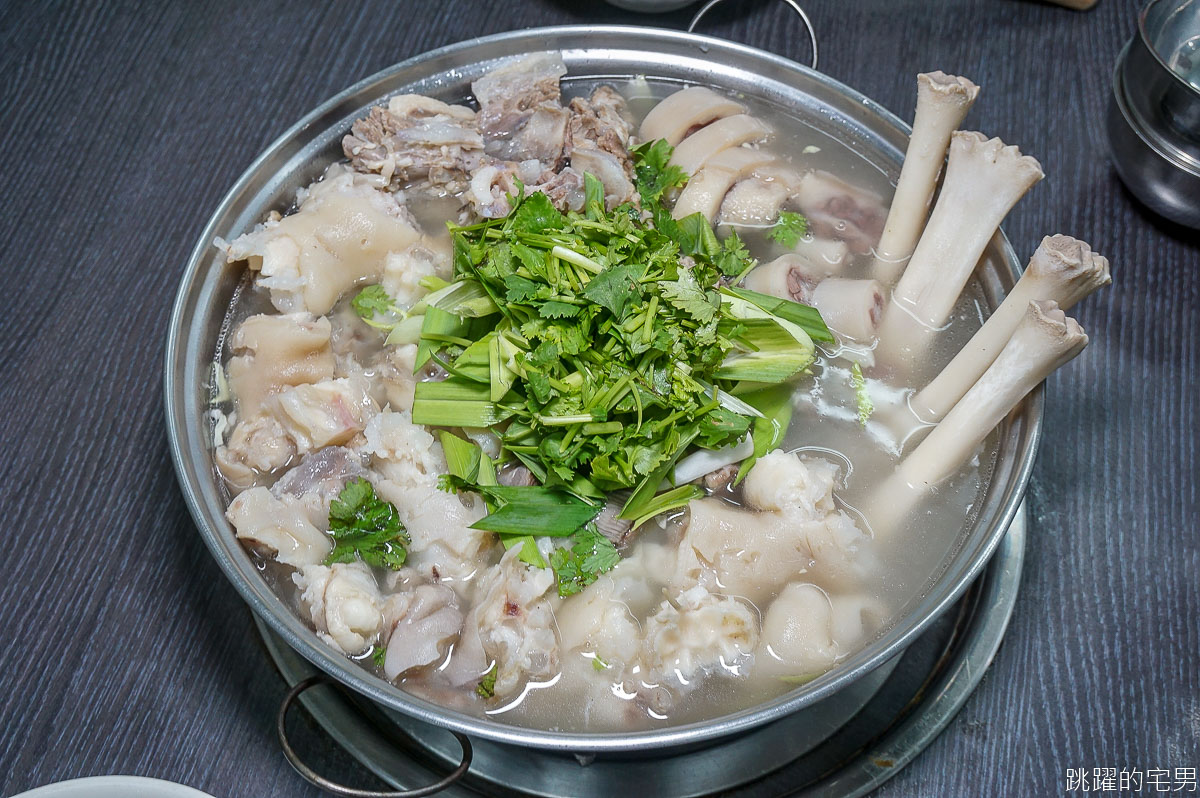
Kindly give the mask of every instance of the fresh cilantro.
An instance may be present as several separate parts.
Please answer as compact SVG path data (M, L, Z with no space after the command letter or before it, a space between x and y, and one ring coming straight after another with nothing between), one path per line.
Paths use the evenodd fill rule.
M550 565L557 575L559 595L565 597L579 592L595 581L599 575L612 569L621 559L613 543L598 532L592 524L574 534L572 546L556 548L550 558Z
M608 669L610 665L598 655L594 654L592 658L592 668L598 672L602 672Z
M674 150L667 141L661 139L651 142L646 142L634 149L633 154L635 165L636 185L644 208L650 208L659 204L664 193L671 189L680 188L687 184L688 176L681 167L669 163Z
M380 645L376 645L372 651L371 658L376 667L383 668L385 663L387 650L385 646Z
M710 296L700 289L690 271L680 269L678 278L673 281L664 281L659 284L662 295L672 305L701 323L708 322L715 316L719 301L715 294Z
M610 267L589 281L582 292L584 297L609 311L617 321L625 319L625 310L628 304L641 298L642 292L638 281L643 273L643 268L637 264L624 264Z
M732 231L722 244L721 251L714 256L714 263L724 276L736 278L744 273L752 264L749 252L736 232Z
M485 699L489 699L495 696L495 686L497 674L497 665L493 662L491 667L479 682L475 690L476 694Z
M392 302L390 297L381 285L376 284L365 287L355 296L351 303L354 311L361 318L368 321L373 320L375 316L387 314L391 310Z
M787 248L794 248L800 240L806 236L808 231L808 220L801 214L789 211L781 211L778 220L768 233L769 238Z
M348 483L329 507L329 532L335 543L325 561L325 565L354 562L357 558L372 566L397 569L404 565L410 539L393 504L378 498L370 482L362 477Z
M561 230L566 224L567 220L553 205L545 193L533 192L523 199L513 213L512 217L514 226L526 232L533 233L540 233L550 230Z
M867 389L866 382L858 362L854 362L851 367L851 382L856 394L856 400L859 424L865 427L874 410L874 406Z
M520 462L539 483L510 494L485 480L484 458L451 440L455 469L443 482L444 488L482 494L491 512L476 527L491 530L535 560L526 538L532 535L578 536L571 547L556 554L562 584L579 588L594 576L586 556L616 555L612 546L583 531L611 490L631 489L632 495L621 516L640 521L683 505L694 496L691 490L658 491L676 463L692 446L725 447L755 430L753 409L733 396L758 387L786 382L809 366L816 351L809 334L825 330L814 309L727 287L756 265L736 234L720 239L702 214L674 220L668 206L671 192L686 183L686 175L670 163L672 147L661 141L640 146L634 154L639 203L605 209L600 182L585 176L586 211L560 213L543 194L519 188L509 216L464 226L452 225L454 281L438 288L420 328L417 363L436 362L450 374L448 380L418 383L412 412L414 422L445 428L489 426L501 441L494 465Z

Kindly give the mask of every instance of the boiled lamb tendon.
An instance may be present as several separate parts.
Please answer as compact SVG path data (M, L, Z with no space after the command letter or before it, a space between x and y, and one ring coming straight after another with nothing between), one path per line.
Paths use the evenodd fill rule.
M816 585L803 582L794 582L787 585L772 602L764 617L760 644L755 653L755 673L803 681L814 677L828 670L848 653L861 645L867 635L878 630L887 616L886 608L878 601L861 595L830 595Z
M383 668L386 678L395 679L413 669L433 665L444 660L450 647L459 635L464 619L459 609L455 592L445 585L421 584L412 589L389 595L383 603L384 629L383 635L387 640Z
M324 529L328 524L329 511L332 501L338 497L349 481L369 475L359 454L341 446L329 446L305 455L296 466L290 469L271 486L270 490L273 495L281 499L286 496L293 497L301 502L314 526Z
M752 510L740 509L718 499L701 499L690 503L670 582L677 591L698 584L758 602L801 573L829 585L855 584L870 561L865 548L869 540L845 512L836 508L832 494L836 468L821 460L808 460L777 450L759 458L744 481L745 500Z
M744 144L765 141L771 137L773 131L764 123L746 113L720 119L689 135L675 149L669 162L678 166L690 176L699 171L711 158L724 151Z
M354 169L365 174L379 174L384 185L397 189L422 180L451 192L465 182L466 175L477 166L483 154L484 140L477 126L475 111L465 106L448 104L422 95L406 94L390 98L386 107L374 106L367 116L356 121L342 141L342 149Z
M685 687L692 685L703 674L741 675L744 662L757 645L759 635L758 620L754 611L744 603L735 598L710 592L705 587L697 585L681 592L673 600L663 601L658 609L646 619L643 658L647 668L646 681Z
M307 311L318 317L327 314L341 295L361 281L378 281L384 270L387 254L403 250L421 236L406 209L392 195L377 189L372 179L337 164L330 167L323 179L296 193L300 209L280 219L269 221L226 245L226 255L228 262L246 261L251 269L259 272L258 284L270 290L271 303L283 313Z
M383 601L370 568L359 560L351 563L336 563L330 566L308 565L292 575L293 581L300 590L300 603L313 623L319 637L341 652L350 655L361 654L378 641L383 622Z
M905 352L914 361L924 356L936 331L946 324L962 290L1005 216L1020 198L1044 176L1038 161L996 138L986 139L981 133L954 132L945 178L933 211L910 260L893 293L893 301L885 311L879 334L880 346L877 355L882 362L896 361Z
M813 235L823 238L835 238L844 241L852 253L861 254L869 252L877 245L886 219L886 209L880 196L873 192L852 185L823 170L817 170L804 175L792 199L807 219L809 229Z
M1078 323L1065 315L1054 300L1029 302L1017 328L994 361L921 443L901 461L894 473L884 481L870 501L867 516L877 536L889 534L902 524L915 504L965 463L983 440L1027 394L1052 372L1078 354L1087 344L1088 338Z
M266 407L281 423L287 436L295 443L297 453L302 454L328 446L344 444L365 428L367 421L379 411L369 394L369 386L365 380L354 378L339 378L309 385L299 385L272 396Z
M794 253L808 261L811 270L818 274L825 276L836 276L851 259L848 245L843 241L835 239L816 237L810 233L799 240L794 248Z
M755 167L750 177L738 176L738 181L727 191L720 203L716 221L720 224L748 226L766 226L775 222L782 207L797 189L802 178L795 170L778 163L771 163ZM705 169L713 165L714 158Z
M922 423L938 423L973 385L977 382L1011 337L1026 314L1030 302L1036 300L1053 300L1063 312L1096 290L1111 283L1108 259L1092 251L1087 243L1066 235L1045 236L1029 262L1028 266L1010 293L957 355L934 379L911 400L910 407Z
M717 120L730 116L744 113L746 109L740 104L707 88L697 86L680 90L666 97L647 113L640 127L639 136L642 141L649 142L664 139L673 146L677 146L687 135Z
M735 147L719 153L710 159L704 167L688 181L680 193L671 214L678 220L699 211L709 222L714 219L731 187L739 180L754 170L775 160L772 154L756 149Z
M297 454L295 443L288 437L282 425L274 415L263 411L252 417L238 420L228 440L216 449L214 457L218 470L229 486L236 491L253 487L265 476L288 465Z
M477 600L467 618L465 631L473 627L486 661L496 665L494 695L498 698L510 697L531 682L547 681L559 672L559 648L556 634L554 612L545 594L557 583L554 571L527 565L520 560L521 546L507 550L497 566L488 569L477 586Z
M259 549L271 553L276 561L296 568L322 563L331 548L330 539L314 524L302 500L290 495L275 496L266 487L253 487L237 495L226 510L226 517L233 526L237 537Z
M917 75L918 96L912 132L883 233L877 246L873 272L876 278L887 284L894 283L917 244L932 202L938 176L944 164L952 133L956 130L978 95L979 87L967 79L937 71Z
M284 388L301 384L317 382L334 377L334 357L330 347L331 324L327 318L313 318L309 313L250 316L238 326L230 339L230 348L236 354L229 360L227 371L230 388L237 399L238 411L242 417L250 417L259 411L266 398Z
M467 592L466 581L487 566L482 557L495 540L491 532L469 528L487 513L483 502L474 494L461 496L438 489L438 475L448 471L442 447L424 427L413 424L408 413L385 411L371 419L366 428L363 451L371 456L371 467L381 478L373 481L378 495L394 505L411 538L408 548L408 564L432 580L448 580L457 591Z

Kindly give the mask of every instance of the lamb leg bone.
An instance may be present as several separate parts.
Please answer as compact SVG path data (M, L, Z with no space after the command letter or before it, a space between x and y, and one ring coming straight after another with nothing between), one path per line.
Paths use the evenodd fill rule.
M881 282L893 283L901 272L904 264L915 248L931 204L938 174L944 162L952 134L958 127L978 95L979 87L967 79L936 71L917 75L918 96L912 132L883 233L876 250L874 273Z
M866 342L872 339L884 306L884 295L881 285L874 279L828 278L821 281L813 288L808 302L820 312L830 329L840 334L860 342Z
M992 430L1031 390L1056 369L1077 355L1088 343L1087 336L1075 320L1067 317L1054 301L1033 301L1027 306L1025 314L1007 344L981 377L911 454L905 458L872 499L868 516L876 536L885 536L904 519L917 501L958 469Z
M954 132L945 179L929 222L893 295L893 303L886 311L880 333L881 345L891 348L907 343L915 356L924 350L931 332L946 323L958 298L988 243L1011 208L1044 174L1037 160L1021 154L1015 146L1007 146L998 138L988 139L976 132ZM924 325L929 331L922 333L919 326Z
M852 279L825 277L826 271L795 254L789 254L754 269L745 278L743 286L748 289L815 307L831 330L852 339L865 342L872 338L884 305L884 295L881 285L873 279Z
M1094 291L1111 283L1108 260L1090 249L1087 243L1066 235L1045 236L1031 259L1025 272L1004 301L941 373L911 400L912 409L922 421L933 423L940 421L981 377L1019 325L1031 301L1053 299L1064 312Z

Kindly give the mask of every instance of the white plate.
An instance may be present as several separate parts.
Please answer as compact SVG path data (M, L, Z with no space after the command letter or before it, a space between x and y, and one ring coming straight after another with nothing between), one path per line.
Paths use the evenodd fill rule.
M150 778L114 775L76 779L43 786L18 795L12 798L214 798L212 796L189 787L171 782Z

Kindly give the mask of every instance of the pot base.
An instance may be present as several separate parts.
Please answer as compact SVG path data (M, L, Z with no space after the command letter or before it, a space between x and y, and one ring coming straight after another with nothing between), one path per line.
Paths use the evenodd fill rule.
M875 789L915 757L945 728L977 685L1001 642L1017 596L1025 546L1025 512L1023 504L984 572L957 603L898 657L828 698L771 725L701 748L671 755L590 759L474 740L474 758L466 779L439 794L454 798L540 796L545 798L651 794L665 798L691 798L719 792L728 798L748 796L858 796ZM457 764L462 754L455 739L441 729L386 710L359 695L340 689L312 691L300 699L317 724L373 773L398 790L432 783ZM271 656L289 687L318 672L257 618L256 623Z

